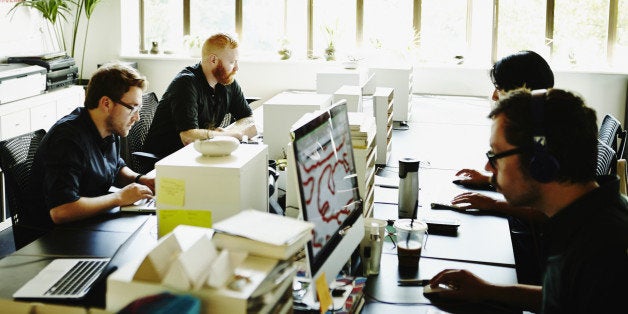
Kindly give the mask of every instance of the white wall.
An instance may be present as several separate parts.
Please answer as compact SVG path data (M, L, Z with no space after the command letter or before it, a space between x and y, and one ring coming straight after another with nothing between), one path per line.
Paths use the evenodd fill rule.
M128 15L137 14L126 6L135 7L134 2L128 0L121 7L121 0L103 0L96 9L91 22L86 54L84 76L89 77L99 63L119 59L138 62L138 69L149 79L149 90L155 91L160 98L170 81L183 67L197 63L198 59L164 56L156 58L146 55L121 58L122 41L128 37L137 38L137 27L122 28L121 21L129 21ZM246 95L268 98L285 89L296 89L315 90L316 71L322 66L330 64L323 61L255 61L241 60L237 77ZM604 114L611 113L623 122L625 115L626 97L628 86L628 73L597 73L555 69L556 87L567 89L580 93L590 105L597 110L600 121ZM492 90L487 68L450 65L452 66L415 66L413 87L415 93L477 96L489 96ZM31 16L24 16L9 22L0 10L0 26L3 31L0 35L0 58L9 54L4 51L15 52L40 50L44 47L35 45L38 31L29 27L35 19ZM29 42L28 48L17 49L17 43ZM3 25L8 25L12 32L5 32ZM6 7L6 3L0 3L0 9ZM76 62L80 63L80 50Z

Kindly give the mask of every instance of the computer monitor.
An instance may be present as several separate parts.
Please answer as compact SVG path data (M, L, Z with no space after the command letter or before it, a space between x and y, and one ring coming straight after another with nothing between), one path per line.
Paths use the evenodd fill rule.
M358 184L346 104L344 100L334 104L330 109L312 114L310 118L303 121L291 131L293 136L292 149L298 184L299 204L303 219L314 224L313 240L308 243L306 252L308 273L312 280L311 288L315 287L314 283L324 272L328 287L336 277L358 246L364 234L362 202L359 195ZM311 296L316 295L313 288Z

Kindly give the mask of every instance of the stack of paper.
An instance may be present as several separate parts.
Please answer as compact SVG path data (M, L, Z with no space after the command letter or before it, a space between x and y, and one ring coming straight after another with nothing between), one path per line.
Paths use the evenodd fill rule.
M314 224L292 218L254 210L245 210L231 217L214 224L215 233L212 241L220 248L232 251L244 251L252 255L274 258L282 260L288 259L304 247L307 242L311 240L311 232Z

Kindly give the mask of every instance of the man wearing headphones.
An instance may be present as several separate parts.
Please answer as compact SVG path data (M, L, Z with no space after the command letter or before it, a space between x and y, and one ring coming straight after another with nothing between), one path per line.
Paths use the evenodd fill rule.
M493 121L486 170L492 173L491 181L512 206L529 206L548 216L543 235L545 269L542 286L524 285L503 286L487 282L465 270L444 270L432 278L428 289L440 287L445 289L431 289L439 298L434 300L454 299L492 304L543 313L607 313L623 307L628 291L628 202L619 194L619 182L616 176L595 177L597 160L597 135L596 114L593 109L586 107L582 99L572 93L556 89L535 91L517 90L500 100L489 116Z

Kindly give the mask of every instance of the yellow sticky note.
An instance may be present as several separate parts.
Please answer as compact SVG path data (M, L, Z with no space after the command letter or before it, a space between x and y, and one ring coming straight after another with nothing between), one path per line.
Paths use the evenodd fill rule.
M180 179L168 178L159 178L157 186L157 200L159 204L163 204L173 206L184 206L185 188L185 181Z
M329 307L332 303L332 300L329 288L327 285L326 280L325 273L322 273L316 280L315 285L316 283L316 290L320 306L320 313L326 313Z
M186 225L202 227L211 228L212 224L212 212L207 210L171 209L159 209L157 212L158 236L161 237L169 233L178 225Z

